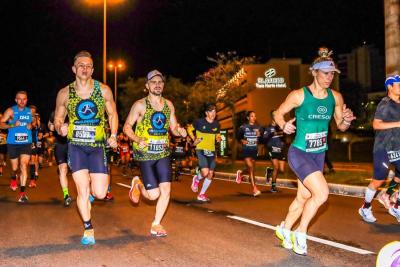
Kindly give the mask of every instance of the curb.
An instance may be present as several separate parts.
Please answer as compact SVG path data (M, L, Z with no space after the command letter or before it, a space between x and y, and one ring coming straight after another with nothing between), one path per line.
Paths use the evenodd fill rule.
M365 188L364 186L360 186L348 185L340 184L328 183L330 194L342 195L347 196L364 197ZM297 180L285 179L281 179L277 178L277 186L280 187L297 188ZM235 182L236 178L236 174L223 172L215 172L215 174L218 178L222 177L227 179L227 180ZM270 183L266 184L264 176L256 176L256 183L262 185L270 185Z

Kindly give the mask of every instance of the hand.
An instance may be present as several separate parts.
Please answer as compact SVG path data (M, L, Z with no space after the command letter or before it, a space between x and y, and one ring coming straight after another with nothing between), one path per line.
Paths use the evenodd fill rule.
M261 133L260 135L260 130L259 129L255 129L256 135L258 137L260 137Z
M66 136L68 132L68 123L64 123L60 128L59 133L61 136Z
M187 135L187 134L186 130L182 127L178 127L177 129L177 133L178 132L180 136L185 138Z
M21 122L17 120L14 125L16 127L20 126L21 124Z
M30 123L29 122L26 126L27 129L31 130L32 128L32 124Z
M148 145L145 138L139 138L139 141L137 142L140 149L143 149L148 146Z
M218 143L222 141L222 138L220 134L217 134L216 136L216 140Z
M193 143L194 146L196 146L204 139L202 138L196 138Z
M353 113L350 109L346 107L346 104L344 104L343 106L342 117L343 115L343 120L349 123L354 120L357 118L353 115Z
M295 124L293 124L296 119L297 118L294 118L288 121L283 125L283 129L282 129L284 133L289 134L291 134L295 132L296 128L297 127L293 125Z
M116 137L113 135L111 135L108 139L107 141L111 148L117 148L118 144Z
M248 141L244 139L243 140L242 138L241 143L244 145L248 144Z

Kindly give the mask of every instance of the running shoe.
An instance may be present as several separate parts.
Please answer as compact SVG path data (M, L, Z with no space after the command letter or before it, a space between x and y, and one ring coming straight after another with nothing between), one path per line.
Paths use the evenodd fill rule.
M72 198L68 195L66 195L64 199L64 205L65 207L69 207L72 201Z
M384 191L382 191L378 194L377 198L380 203L387 209L389 209L391 207L390 198L388 194Z
M291 235L291 231L289 229L285 229L284 226L284 222L282 221L280 225L276 226L275 235L282 241L281 244L282 247L287 249L291 249L293 248L293 244L290 235Z
M296 254L301 255L307 255L307 245L306 240L307 242L307 237L306 233L302 233L298 232L294 231L296 232L292 232L291 236L293 244L293 250Z
M155 224L157 225L152 225L150 231L151 235L157 237L163 237L167 236L167 232L166 231L161 224Z
M372 213L372 209L371 207L367 208L360 207L362 208L359 209L359 213L362 218L365 222L367 222L371 223L376 221L376 219L373 215Z
M200 194L197 196L197 200L203 202L208 202L211 200L204 194Z
M94 245L95 243L94 233L94 229L89 229L84 231L84 234L81 240L81 244L84 245Z
M89 194L89 199L90 203L93 203L95 199L95 197L91 194Z
M193 176L192 181L191 187L192 191L196 193L197 191L198 193L198 189L199 181L197 178L197 174Z
M37 186L36 182L33 178L31 181L30 179L30 182L28 186L31 188L36 188Z
M254 187L253 192L253 196L256 197L260 195L261 193L260 189L259 191L257 187Z
M242 171L241 170L237 170L236 175L236 183L240 184L242 181L242 174L241 176Z
M400 223L400 208L395 208L394 205L390 207L389 210L389 214L390 214L396 218L399 223Z
M270 192L275 193L279 191L275 188L277 187L272 187L270 190Z
M106 201L110 201L114 200L114 197L111 192L107 192L107 193L104 199Z
M16 191L17 187L18 189L17 181L13 179L11 179L10 183L10 187L12 191Z
M136 204L139 202L140 198L140 191L139 186L143 183L139 180L141 179L137 176L134 176L131 183L131 188L129 192L129 197L132 202Z
M18 202L21 203L28 203L28 198L26 194L26 192L21 192L19 193Z

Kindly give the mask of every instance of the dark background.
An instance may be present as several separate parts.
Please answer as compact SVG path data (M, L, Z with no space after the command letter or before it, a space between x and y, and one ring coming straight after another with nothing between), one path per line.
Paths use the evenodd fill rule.
M157 68L167 75L175 76L188 83L195 81L196 77L212 66L212 62L207 61L207 56L214 56L216 52L237 51L240 56L256 56L262 62L272 57L300 57L307 63L312 61L319 46L325 45L334 50L335 55L348 52L364 43L373 44L384 54L384 24L383 1L376 0L292 1L261 0L257 1L195 0L126 0L120 4L108 6L108 43L107 48L108 58L121 58L126 62L127 68L120 76L120 82L129 76L142 77L151 69ZM0 110L3 111L14 103L15 92L19 90L28 90L30 103L38 106L41 114L46 118L55 105L55 98L58 90L72 81L74 77L71 69L73 56L80 50L89 50L95 58L95 78L102 80L103 16L102 4L95 6L87 4L85 0L17 0L2 2L0 11L2 44L1 85ZM113 74L108 72L108 83L112 84Z

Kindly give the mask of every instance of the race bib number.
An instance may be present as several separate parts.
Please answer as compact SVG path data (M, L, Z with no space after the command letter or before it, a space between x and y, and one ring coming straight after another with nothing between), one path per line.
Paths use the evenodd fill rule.
M18 143L23 143L28 141L28 134L26 133L16 133L15 136L15 141Z
M163 152L165 151L166 141L164 140L156 140L150 139L148 144L148 153L154 154L158 154Z
M247 144L245 145L249 146L253 146L252 147L257 145L257 139L256 137L254 138L247 138Z
M180 146L176 146L178 147L175 147L175 153L184 153L184 148Z
M129 147L125 146L122 147L122 152L125 153L129 152Z
M399 160L400 160L400 151L388 151L387 154L388 154L389 162L395 162Z
M90 143L94 143L95 141L96 127L94 126L87 126L75 125L73 131L72 141L79 142Z
M321 150L326 149L327 145L327 131L323 132L317 133L312 133L306 134L305 138L306 140L306 152L310 152L317 151Z
M37 148L41 148L42 146L42 142L41 141L37 141L37 145L36 143Z
M207 150L203 150L203 152L204 156L209 157L210 157L214 156L214 152L212 151Z
M275 153L281 153L281 150L283 150L279 147L272 146L272 152Z

